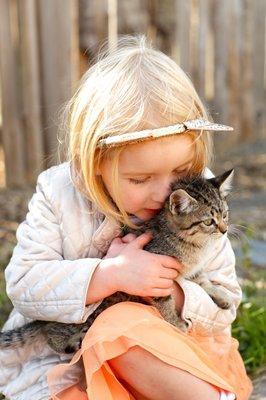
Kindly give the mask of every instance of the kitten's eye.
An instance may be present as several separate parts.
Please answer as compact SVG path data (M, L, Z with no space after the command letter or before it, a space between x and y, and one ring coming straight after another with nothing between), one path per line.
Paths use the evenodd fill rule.
M213 219L207 219L203 221L204 224L208 226L212 225L213 223Z
M226 210L224 213L223 211L222 218L225 219L226 219L228 215L228 213Z

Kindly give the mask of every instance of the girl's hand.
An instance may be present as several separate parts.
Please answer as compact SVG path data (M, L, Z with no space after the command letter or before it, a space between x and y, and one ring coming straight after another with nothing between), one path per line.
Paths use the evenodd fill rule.
M122 239L114 240L111 245L106 257L117 252L120 252L111 260L114 266L113 271L115 275L116 287L117 291L123 291L130 294L145 297L160 297L167 296L173 293L173 280L176 279L183 266L172 257L153 253L143 250L143 248L152 238L151 233L145 233L133 239L132 234L128 234L126 241L129 243L124 243ZM113 248L111 249L112 244Z
M116 279L117 268L114 262L115 258L125 247L129 243L137 237L132 234L128 234L121 238L118 237L113 240L109 248L107 253L98 265L93 274L87 292L86 305L92 304L109 296L118 291Z
M119 237L114 238L110 245L110 246L105 256L103 259L109 258L113 258L119 255L122 250L123 249L124 249L126 245L134 240L137 236L131 233L130 233L122 237L123 238Z

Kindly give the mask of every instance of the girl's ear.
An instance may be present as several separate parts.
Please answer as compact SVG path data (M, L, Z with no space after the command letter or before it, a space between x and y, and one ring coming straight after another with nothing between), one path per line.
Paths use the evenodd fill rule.
M232 188L232 184L234 173L234 169L230 169L232 170L227 171L223 174L214 178L209 179L219 190L220 193L222 197L226 197L228 195Z
M174 214L183 213L187 214L192 211L195 211L198 207L198 202L185 191L186 190L180 189L178 189L172 193L169 198L169 208L173 215Z
M99 151L96 150L94 161L95 175L97 176L102 175L102 166L103 162L100 157Z
M96 171L94 172L96 172L96 176L101 175L102 175L101 172L100 168L98 167L96 167Z

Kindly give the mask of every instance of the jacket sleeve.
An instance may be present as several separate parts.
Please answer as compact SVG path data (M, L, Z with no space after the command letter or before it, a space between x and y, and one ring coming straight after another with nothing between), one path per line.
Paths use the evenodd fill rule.
M178 282L183 290L185 297L184 305L181 316L188 324L191 328L192 324L196 328L216 332L221 331L229 327L236 317L236 312L242 297L242 292L236 277L235 268L235 256L229 240L225 234L214 250L212 256L207 262L205 271L208 277L214 284L221 285L231 298L232 302L231 308L226 310L219 308L201 286L194 282L184 279Z
M62 241L59 219L55 214L49 198L49 190L48 181L45 170L38 176L36 191L29 203L29 210L24 221L19 226L16 233L17 243L5 272L7 293L16 309L24 316L32 319L47 320L68 323L83 323L102 301L85 306L87 290L92 276L101 259L97 258L87 258L72 260L63 260Z

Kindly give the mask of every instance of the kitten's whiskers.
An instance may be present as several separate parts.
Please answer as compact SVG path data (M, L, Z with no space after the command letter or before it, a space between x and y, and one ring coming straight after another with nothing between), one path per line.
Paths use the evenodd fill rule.
M250 240L244 231L236 227L239 226L243 228L247 228L245 226L241 225L231 224L228 229L228 236L230 236L236 239L242 243L243 243L244 240L247 243L249 243Z

